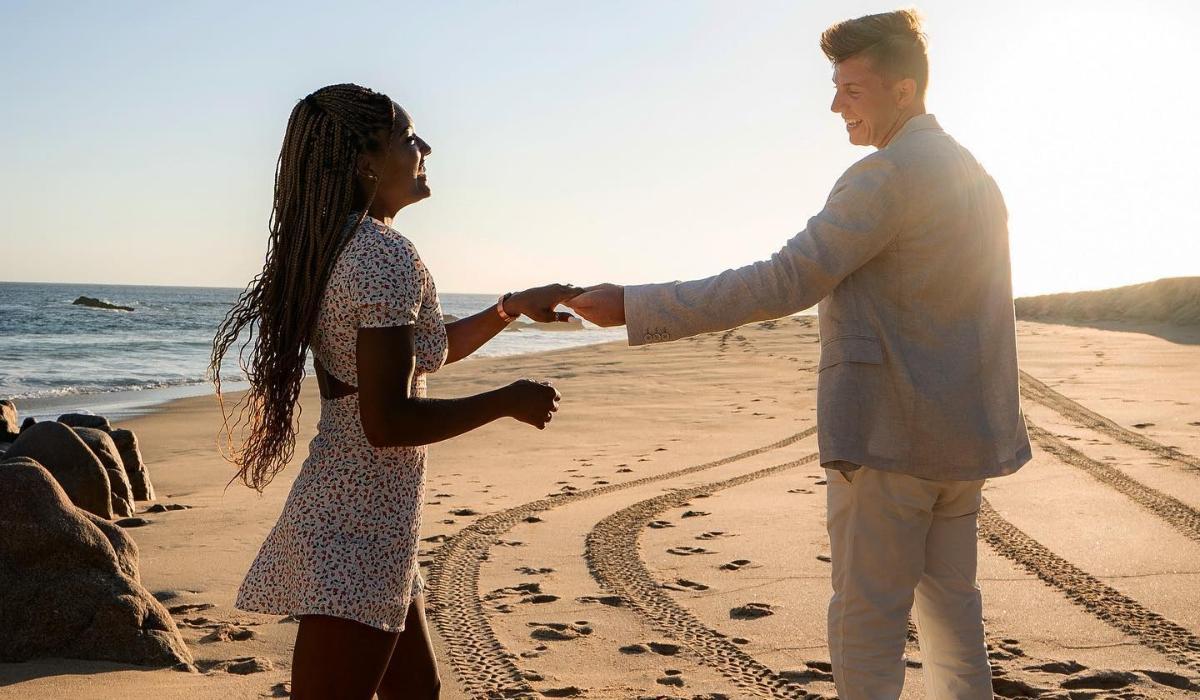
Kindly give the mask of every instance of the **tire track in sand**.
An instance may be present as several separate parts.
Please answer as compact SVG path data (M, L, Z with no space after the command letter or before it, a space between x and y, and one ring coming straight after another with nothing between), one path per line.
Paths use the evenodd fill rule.
M1185 628L1152 611L1057 555L1005 519L984 498L979 514L979 536L998 553L1014 562L1066 596L1070 600L1109 625L1134 638L1143 645L1160 652L1175 663L1193 670L1200 670L1200 639Z
M1087 473L1102 483L1123 494L1191 539L1200 542L1200 511L1162 492L1152 488L1132 478L1122 471L1108 464L1096 460L1075 449L1056 436L1034 424L1026 416L1026 423L1030 437L1040 447L1063 462Z
M1127 445L1143 450L1163 459L1172 461L1190 470L1200 470L1200 458L1184 452L1174 447L1164 445L1136 432L1130 430L1080 404L1051 388L1022 369L1020 375L1020 389L1024 396L1063 415L1083 427L1099 432Z
M814 427L796 433L776 442L717 460L661 474L540 499L482 517L461 530L434 551L427 584L428 609L446 645L452 668L463 686L473 697L494 698L534 697L538 694L529 684L517 664L515 655L503 646L489 622L478 593L480 565L498 537L531 515L589 498L688 475L732 463L792 445L816 433Z
M815 453L802 458L728 479L679 490L641 501L607 516L590 531L586 539L585 557L594 578L608 591L623 598L658 631L686 645L705 664L717 670L741 689L759 697L778 698L811 698L822 697L805 692L797 681L787 680L743 651L727 639L725 635L707 626L666 594L639 556L639 539L649 522L663 511L681 506L691 499L766 477L816 461L819 456Z
M801 698L809 697L798 684L779 675L725 639L725 635L710 628L666 594L639 555L639 538L649 523L665 510L679 507L692 498L753 481L816 460L816 454L801 459L725 480L667 493L636 503L605 518L587 535L585 553L590 571L605 589L626 599L655 629L687 645L707 665L712 666L744 690L769 697ZM984 498L979 515L979 537L1002 556L1018 564L1094 616L1186 668L1200 671L1200 639L1187 629L1149 609L1062 558L1006 520Z

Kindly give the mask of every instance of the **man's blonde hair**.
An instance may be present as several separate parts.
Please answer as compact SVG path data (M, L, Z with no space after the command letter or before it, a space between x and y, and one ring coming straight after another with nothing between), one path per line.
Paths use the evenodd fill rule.
M914 9L904 9L891 12L864 16L834 24L822 33L820 43L822 51L831 62L836 64L855 56L863 56L869 59L872 68L888 85L905 78L912 78L916 84L918 98L924 97L928 81L927 39L923 31L921 16Z

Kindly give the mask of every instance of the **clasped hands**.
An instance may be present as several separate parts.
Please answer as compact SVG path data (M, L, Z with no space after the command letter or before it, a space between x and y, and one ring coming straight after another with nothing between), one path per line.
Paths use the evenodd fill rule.
M580 316L597 326L610 327L625 325L624 298L624 286L606 283L586 288L581 288L567 284L554 284L530 289L510 295L504 302L505 313L511 316L524 315L538 322L569 322L572 318L570 313L556 312L555 308L560 304L567 306Z

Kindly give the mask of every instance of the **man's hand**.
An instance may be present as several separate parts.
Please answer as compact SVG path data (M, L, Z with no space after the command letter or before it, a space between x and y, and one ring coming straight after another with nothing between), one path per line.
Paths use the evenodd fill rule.
M570 284L553 284L517 292L509 296L504 303L505 312L512 316L524 315L536 322L570 322L573 317L568 313L554 311L558 305L586 291Z
M590 322L602 327L610 327L624 325L626 321L624 302L624 287L608 283L586 288L585 292L565 302L565 305Z

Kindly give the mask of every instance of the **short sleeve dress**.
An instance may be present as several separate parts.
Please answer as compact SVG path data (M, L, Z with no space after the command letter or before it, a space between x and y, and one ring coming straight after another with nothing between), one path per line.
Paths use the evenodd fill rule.
M383 630L401 632L411 599L423 588L416 557L425 484L426 446L373 448L362 431L357 392L337 399L322 399L318 430L276 525L269 534L239 589L235 607L248 611L285 615L321 614L353 620ZM426 375L439 369L446 358L447 338L435 285L411 241L381 222L369 216L352 232L327 282L311 344L315 355L333 378L358 387L356 352L357 330L363 327L413 326L417 353L411 395L426 396ZM356 213L347 228L358 221Z

